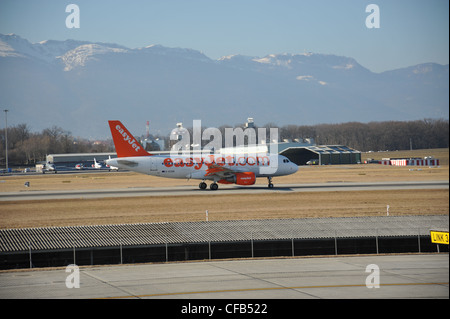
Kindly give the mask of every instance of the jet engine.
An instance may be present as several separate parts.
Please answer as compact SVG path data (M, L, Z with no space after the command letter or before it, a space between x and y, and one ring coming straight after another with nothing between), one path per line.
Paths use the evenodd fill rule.
M256 180L255 174L252 172L244 172L240 173L236 173L231 177L224 179L218 181L219 183L228 184L234 183L238 185L251 185L255 184Z

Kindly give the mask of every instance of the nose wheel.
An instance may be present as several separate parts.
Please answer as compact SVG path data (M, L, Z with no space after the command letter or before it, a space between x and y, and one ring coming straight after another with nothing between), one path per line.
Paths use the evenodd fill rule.
M267 177L268 179L268 188L273 188L274 186L272 182L272 177Z

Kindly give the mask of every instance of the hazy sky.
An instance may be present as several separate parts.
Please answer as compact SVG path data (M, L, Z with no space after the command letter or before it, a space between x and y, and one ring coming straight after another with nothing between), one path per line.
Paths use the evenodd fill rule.
M282 0L149 0L145 1L93 0L0 0L0 33L14 33L34 43L49 39L58 40L72 39L116 43L131 48L143 47L152 44L160 44L164 46L196 49L213 59L232 54L239 54L262 57L274 53L298 53L309 52L341 55L355 58L362 65L375 72L379 72L429 62L449 64L449 0ZM68 15L65 11L67 4L76 3L80 9L80 29L68 29L65 22ZM379 6L380 28L366 28L366 19L371 13L365 12L368 4L375 4Z

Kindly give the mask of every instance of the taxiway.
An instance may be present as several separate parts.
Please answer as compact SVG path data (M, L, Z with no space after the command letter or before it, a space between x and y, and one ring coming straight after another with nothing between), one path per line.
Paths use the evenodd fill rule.
M281 298L285 299L386 298L449 298L449 263L448 254L414 254L412 255L388 255L269 259L230 260L207 262L191 262L160 264L124 265L79 268L79 288L68 288L66 283L71 273L62 268L49 270L13 271L0 272L0 298L106 298L110 299L137 298L152 299L165 298L201 299L205 298L248 299L264 299Z
M191 186L157 187L124 188L106 189L73 190L55 191L38 191L28 190L17 192L6 192L0 193L0 201L27 200L71 199L81 198L85 199L94 198L121 197L152 196L187 196L199 195L254 194L280 192L324 192L337 191L382 190L417 189L449 189L449 181L412 181L410 182L370 182L366 183L354 182L328 183L292 184L275 184L274 188L270 189L266 186L260 185L243 187L226 185L221 185L218 191L204 190L200 190L195 183Z

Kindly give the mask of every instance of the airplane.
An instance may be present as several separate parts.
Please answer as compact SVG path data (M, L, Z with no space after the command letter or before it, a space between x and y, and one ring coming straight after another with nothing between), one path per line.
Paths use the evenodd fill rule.
M48 172L54 172L56 175L57 171L55 165L50 163L49 161L48 163L44 164L42 169L42 173L45 174L46 170Z
M76 164L75 167L75 169L79 170L83 170L84 169L84 165L80 163L81 164Z
M96 162L96 158L94 158L94 164L92 164L92 168L99 169L103 168L102 167L102 165L100 163Z
M213 182L209 185L211 190L218 190L218 183L244 185L254 185L257 177L266 177L268 181L268 187L273 189L272 177L277 176L289 175L297 172L298 166L284 156L278 154L256 155L242 154L227 155L217 154L197 154L170 156L156 155L147 152L120 121L108 121L118 158L109 159L105 161L107 165L114 166L149 175L171 178L186 179L200 179L199 189L207 189L206 179Z

